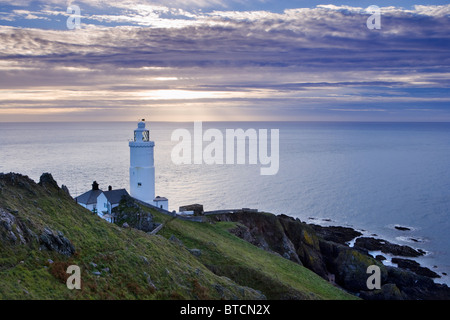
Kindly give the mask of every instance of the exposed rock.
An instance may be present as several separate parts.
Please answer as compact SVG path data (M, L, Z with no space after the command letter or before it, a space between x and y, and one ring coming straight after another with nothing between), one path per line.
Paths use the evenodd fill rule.
M410 231L411 229L407 227L399 226L394 226L395 229L402 231Z
M326 227L312 224L311 226L316 232L320 236L327 241L331 241L342 244L345 244L350 241L357 237L363 235L360 232L348 227L334 226L328 226Z
M365 255L359 251L340 244L329 241L321 240L320 245L321 252L326 263L330 273L336 274L336 282L347 290L357 293L359 291L363 299L406 299L450 299L450 288L445 285L435 284L431 278L415 274L411 271L389 266L382 266L379 262L375 263L373 258ZM365 282L369 275L365 274L367 266L371 264L376 264L380 266L382 290L377 292L371 291L367 294L367 288ZM386 287L383 291L383 285L393 284L400 290L401 296L397 295L394 287Z
M388 276L387 283L395 283L396 285L409 300L414 300L418 299L423 300L450 300L450 289L448 286L434 283L432 279L428 277L418 275L408 270L388 266L386 268L388 272Z
M15 216L5 210L1 208L0 209L0 226L7 230L8 231L12 231L12 226L15 224L16 220Z
M17 236L13 233L15 232L10 231L9 230L8 235L11 241L15 243L15 241L16 243L18 239Z
M33 239L33 234L32 233L21 220L11 213L4 209L0 207L0 239L4 238L14 243L21 244L25 244Z
M235 212L208 217L214 221L232 221L237 222L237 226L229 231L241 238L263 249L277 253L284 257L294 261L293 249L303 265L328 280L335 281L337 285L366 299L398 300L403 299L450 299L450 289L445 285L435 284L430 277L431 273L416 274L411 271L398 268L384 266L380 261L386 258L380 255L375 259L367 253L371 251L380 251L394 255L413 256L419 256L423 254L422 250L390 243L384 240L366 237L360 237L361 233L350 228L340 227L324 227L306 224L297 219L283 215L276 216L271 214L248 212ZM367 285L368 274L366 269L372 265L377 265L380 269L381 290L368 290ZM350 248L346 243L356 237L355 247ZM214 272L214 266L207 266ZM284 298L294 298L288 294Z
M313 229L308 225L285 215L280 215L278 217L281 224L286 235L291 241L296 251L296 253L302 265L310 269L324 278L327 279L328 275L325 264L320 253L319 239ZM292 257L291 260L295 261Z
M70 198L71 196L70 192L67 186L66 185L62 185L61 187L62 191L66 193Z
M438 274L431 270L425 267L420 266L420 264L414 260L398 258L392 258L392 262L397 264L399 268L406 269L411 271L419 275L420 275L432 278L441 278Z
M37 183L41 186L50 187L57 189L59 189L59 187L57 183L53 178L53 176L49 173L43 173L40 177L39 183Z
M18 185L18 184L21 180L22 182L27 181L33 183L35 182L33 181L26 176L16 173L11 172L9 173L0 173L0 179L4 181L7 185L11 185L13 186ZM6 185L2 184L2 188Z
M39 243L39 239L38 235L33 232L32 230L25 226L25 231L26 237L28 240L26 241L34 241L38 243Z
M389 283L381 286L381 289L377 290L369 291L361 291L360 296L362 299L369 300L403 300L407 299L407 296L403 294L400 290L395 284Z
M379 261L385 261L386 259L387 258L382 255L376 255L375 258L376 259Z
M354 249L346 247L339 247L338 251L338 255L330 264L330 266L336 276L336 282L352 292L358 292L362 290L367 290L367 280L369 276L367 273L367 268L372 265L376 265L380 268L381 276L381 282L384 283L387 277L387 272L384 266L376 260Z
M390 253L394 255L401 256L412 257L416 257L424 255L426 252L420 249L414 249L408 246L389 243L383 247L381 251L385 253Z
M285 251L286 241L282 242L285 235L282 226L275 215L253 212L248 212L238 211L232 214L226 214L216 215L212 218L218 221L238 221L244 228L235 229L236 234L248 239L249 242L265 250L275 252L283 256L286 252Z
M382 248L386 243L386 241L381 239L372 238L366 237L359 237L361 238L357 238L355 242L354 247L358 247L363 248L370 251L376 251L374 250L380 251Z
M341 252L334 262L336 270L336 281L349 290L356 291L367 289L367 280L368 276L367 272L367 268L372 265L376 265L380 267L381 275L381 281L386 278L387 273L383 265L376 260L362 254L356 250L348 249Z
M21 188L25 190L32 195L36 195L36 193L33 187L35 185L34 181L30 181L32 180L26 178L26 179L23 178L18 180L17 185Z
M256 242L255 238L252 235L248 227L247 227L243 225L237 225L236 227L229 230L231 233L248 242L253 244L257 245Z
M129 224L126 222L122 224L122 228L129 228Z
M190 253L197 257L201 256L202 252L200 249L188 249Z
M389 253L393 255L399 256L416 257L423 255L425 253L421 250L416 250L408 246L403 245L393 244L385 240L373 238L365 237L361 237L356 239L355 244L355 248L362 248L371 251L380 250L385 253Z
M426 276L416 274L411 271L389 266L382 266L380 269L382 273L381 276L382 289L379 291L373 291L367 292L367 288L363 282L369 276L363 274L367 265L372 262L359 263L359 268L352 267L354 264L349 257L352 255L365 257L363 253L332 242L323 240L320 243L322 253L326 261L330 271L336 273L336 281L347 290L356 290L359 282L353 283L351 277L355 276L353 269L359 269L359 275L360 279L359 283L361 296L364 299L381 299L385 300L392 299L450 299L450 289L447 285L435 284L431 278ZM351 251L344 255L345 250L353 250L359 253L350 254ZM392 285L395 285L402 295L400 295ZM341 256L340 257L330 261L331 257ZM391 285L383 289L383 285L391 284ZM363 257L362 261L366 260Z
M146 280L148 285L154 290L155 290L156 292L157 288L153 282L150 276L151 275L149 275L145 272L144 271L144 276L146 276Z
M234 228L230 230L230 232L258 247L265 250L276 253L297 263L302 264L301 259L298 254L298 249L293 238L287 235L281 222L282 218L291 219L293 218L286 216L276 216L271 214L261 213L254 211L239 210L231 214L224 214L213 216L216 221L239 221L239 224ZM308 256L310 250L301 248L301 252ZM302 223L293 219L295 223Z
M283 239L282 245L284 253L283 252L283 257L287 259L291 260L300 264L302 264L296 252L296 249L294 245L291 241L287 236L284 236Z
M75 248L71 242L59 231L55 232L52 230L46 227L43 231L39 238L41 243L46 249L57 252L64 255L69 256L73 255L75 252Z
M138 203L130 196L123 196L118 207L113 208L112 212L115 217L115 223L124 227L125 223L129 227L144 231L145 232L150 232L154 230L156 225L153 221L153 217L151 213L146 211L142 210Z
M141 258L145 264L146 263L148 265L150 265L150 262L148 258L144 256L141 256Z

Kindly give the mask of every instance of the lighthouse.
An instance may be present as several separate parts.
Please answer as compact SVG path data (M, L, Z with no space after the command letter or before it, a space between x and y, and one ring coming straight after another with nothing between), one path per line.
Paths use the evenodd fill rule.
M150 204L154 204L155 194L155 178L154 155L154 149L155 143L150 140L150 134L148 129L146 129L145 123L145 119L143 119L138 123L138 127L134 131L134 140L129 142L130 152L130 167L129 171L130 177L130 190L131 196L135 198Z

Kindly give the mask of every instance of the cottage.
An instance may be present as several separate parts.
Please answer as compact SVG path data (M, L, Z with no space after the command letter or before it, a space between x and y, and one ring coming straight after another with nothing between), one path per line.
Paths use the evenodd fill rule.
M77 197L75 199L77 203L90 210L109 222L114 222L114 218L111 212L113 208L118 206L120 201L122 197L128 195L127 189L122 189L112 190L111 186L108 187L108 191L104 191L100 189L98 184L95 180L92 185L92 189Z

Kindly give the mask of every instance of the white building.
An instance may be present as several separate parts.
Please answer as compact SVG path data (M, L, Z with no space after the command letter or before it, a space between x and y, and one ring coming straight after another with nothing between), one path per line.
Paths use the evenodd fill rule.
M111 211L113 208L118 206L122 196L128 195L128 193L125 189L121 189L113 190L111 186L108 187L108 191L104 191L100 189L98 184L95 180L92 185L92 189L75 198L77 203L95 213L101 217L109 222L114 222L112 214L111 216Z
M157 196L153 201L154 205L155 206L159 208L163 209L167 211L169 210L168 205L168 199L164 197Z
M161 209L169 211L168 198L157 196L155 199L155 176L154 157L153 150L155 145L153 141L150 141L150 133L145 127L145 119L138 123L138 127L134 132L134 140L129 142L130 152L130 166L129 170L130 178L130 192L132 197ZM102 218L110 222L114 222L114 218L110 212L114 207L118 206L122 196L129 194L125 189L112 190L110 186L107 191L102 191L95 180L92 185L92 189L75 198L79 204L97 214Z
M153 205L164 210L168 210L168 199L163 197L155 197L155 178L154 155L154 149L155 143L150 140L150 132L146 128L144 119L138 123L138 128L134 132L134 140L129 142L130 152L130 167L129 171L130 177L130 190L131 196L146 203Z
M149 130L145 129L145 124L144 120L138 123L138 127L134 132L134 140L129 142L130 152L130 167L129 171L130 179L130 192L131 196L144 202L152 204L155 197L155 178L154 155L154 142L150 140Z

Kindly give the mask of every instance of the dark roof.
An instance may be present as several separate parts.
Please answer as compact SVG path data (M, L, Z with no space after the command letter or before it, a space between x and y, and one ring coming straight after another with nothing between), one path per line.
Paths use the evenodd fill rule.
M100 190L89 190L83 194L75 198L75 201L76 199L77 203L81 203L86 205L91 204L95 204L97 201L97 197L104 191Z
M105 191L103 192L105 195L108 201L112 204L118 204L123 196L127 196L129 195L126 189L116 189L118 190Z
M155 201L168 201L168 199L164 197L157 196L154 200Z

